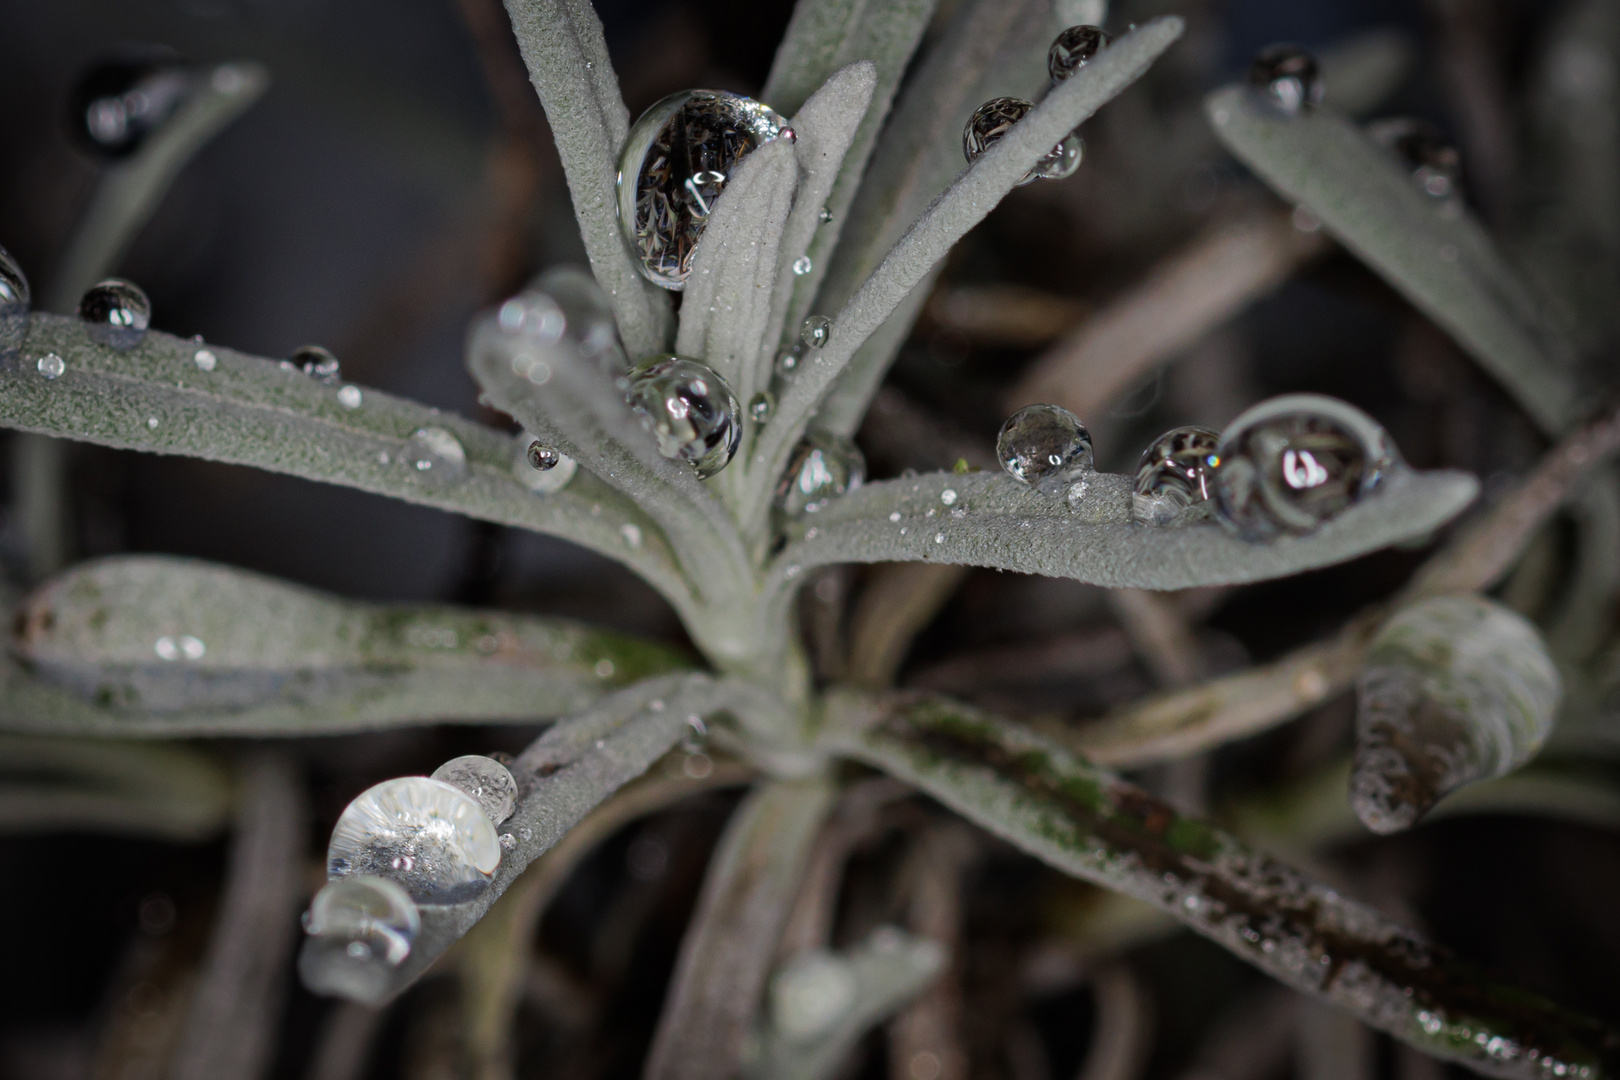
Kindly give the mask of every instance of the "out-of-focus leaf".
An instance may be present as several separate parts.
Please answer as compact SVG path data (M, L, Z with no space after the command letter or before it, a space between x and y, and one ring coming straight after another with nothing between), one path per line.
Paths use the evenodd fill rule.
M124 742L0 735L0 832L90 832L140 836L179 842L203 841L217 835L228 824L232 800L231 778L214 760L194 750L176 746L134 745Z

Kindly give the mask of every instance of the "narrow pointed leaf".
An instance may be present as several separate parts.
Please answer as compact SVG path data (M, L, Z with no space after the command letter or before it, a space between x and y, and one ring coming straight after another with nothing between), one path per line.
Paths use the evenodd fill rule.
M62 734L179 735L309 735L429 722L535 722L579 710L616 687L685 666L674 654L656 645L558 620L430 605L377 605L348 601L229 567L167 557L133 556L85 564L45 584L20 607L13 650L28 670L7 665L0 693L0 727Z
M1395 159L1345 118L1328 108L1286 117L1253 88L1231 85L1206 98L1206 111L1220 140L1279 194L1306 207L1342 243L1456 339L1550 433L1571 423L1576 405L1573 350L1547 322L1542 306L1504 260L1481 225L1455 200L1438 200L1424 193Z
M883 699L834 698L829 736L843 752L916 785L956 811L1066 873L1143 900L1298 991L1326 1000L1427 1053L1459 1062L1479 1073L1516 1080L1541 1080L1551 1074L1598 1078L1620 1069L1620 1032L1482 974L1418 934L1203 822L1182 816L1168 805L1014 724L944 699L895 694Z

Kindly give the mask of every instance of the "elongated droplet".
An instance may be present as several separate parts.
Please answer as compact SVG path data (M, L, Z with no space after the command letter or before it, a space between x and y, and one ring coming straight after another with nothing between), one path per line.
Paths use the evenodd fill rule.
M789 1041L804 1043L824 1034L855 1004L857 983L852 963L847 959L825 949L804 954L787 963L772 979L770 990L771 1020L776 1032Z
M9 362L15 355L26 335L31 307L31 291L28 281L19 264L5 248L0 247L0 362Z
M618 211L622 229L647 279L664 288L680 292L689 273L692 255L714 205L740 160L758 147L785 134L785 121L771 109L746 97L721 91L693 90L670 95L648 109L631 128L620 161L618 180Z
M1112 42L1112 37L1099 27L1088 25L1070 26L1058 34L1050 46L1048 54L1048 70L1051 83L1055 86L1070 77L1104 48Z
M1004 470L1015 479L1046 494L1061 494L1080 474L1093 470L1092 442L1089 433L1077 416L1062 407L1049 404L1035 404L1020 409L1004 422L997 439L997 456Z
M963 131L963 148L965 157L970 165L1004 137L1034 106L1027 100L1011 97L998 97L985 102L972 114ZM1077 132L1073 132L1038 161L1020 181L1020 185L1039 179L1061 179L1073 174L1080 166L1083 155L1083 142Z
M296 350L289 359L291 363L309 377L328 385L333 385L340 381L341 375L340 362L331 352L322 347L314 345L305 345Z
M403 461L423 481L436 486L448 486L463 480L468 472L464 447L453 434L440 427L424 427L416 430L407 441Z
M420 912L408 893L392 880L359 873L330 882L317 893L303 922L311 941L299 963L307 987L317 992L370 1002L380 1000L389 990L393 971L408 957L420 930Z
M483 893L500 861L500 847L494 826L475 799L449 784L423 777L405 777L383 782L365 791L346 807L334 828L327 855L328 877L335 879L358 873L384 877L401 885L418 904L449 904L463 902Z
M78 145L98 156L115 160L132 154L179 109L193 89L194 77L172 52L148 49L126 52L99 62L82 73L69 97L69 131Z
M489 757L480 755L465 755L449 760L434 771L431 778L451 785L469 795L477 802L491 822L498 825L511 815L514 809L518 790L515 778L503 764Z
M1434 598L1412 606L1391 619L1375 638L1357 685L1357 740L1351 786L1351 804L1359 819L1373 832L1388 833L1408 828L1446 794L1476 780L1506 775L1535 757L1552 729L1562 692L1560 675L1537 628L1504 605L1475 595Z
M1411 172L1414 182L1422 191L1440 201L1460 195L1462 179L1461 154L1432 123L1416 118L1404 117L1377 121L1367 126L1369 136L1390 150Z
M1134 519L1145 524L1163 526L1186 522L1205 515L1211 507L1213 465L1217 458L1219 433L1200 427L1180 427L1161 435L1143 454L1136 474L1132 511Z
M818 315L812 315L805 320L801 327L800 334L800 341L806 348L817 349L824 347L830 338L833 328L833 321L829 317Z
M819 511L830 500L861 486L867 476L864 456L850 439L822 431L810 431L798 446L777 488L775 502L777 510L788 517Z
M1297 45L1281 43L1265 47L1254 58L1248 72L1248 83L1265 92L1274 105L1289 116L1320 106L1324 95L1324 86L1317 61L1309 52Z
M144 291L130 281L117 278L109 278L95 284L85 292L78 305L78 314L91 340L122 351L132 349L140 344L150 323L151 305Z
M1394 470L1404 466L1385 430L1362 411L1338 399L1312 394L1294 394L1274 398L1256 405L1236 418L1221 437L1214 472L1216 510L1221 520L1247 539L1261 541L1284 533L1301 534L1313 531L1376 489Z
M627 399L657 440L660 453L666 458L684 460L695 467L700 477L710 477L725 467L735 454L741 439L740 406L728 385L713 370L696 361L673 354L660 354L640 363L631 374Z
M577 470L577 461L530 436L526 436L520 441L521 451L514 457L513 473L527 488L537 494L549 494L564 489L573 478Z

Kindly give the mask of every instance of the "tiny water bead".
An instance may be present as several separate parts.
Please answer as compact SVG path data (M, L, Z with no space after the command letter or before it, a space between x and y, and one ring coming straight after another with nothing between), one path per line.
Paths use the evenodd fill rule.
M1149 525L1168 526L1207 511L1212 493L1212 477L1220 436L1213 430L1190 426L1173 429L1156 439L1143 454L1136 475L1132 506L1133 519Z
M970 166L1003 137L1035 106L1027 100L1012 97L998 97L985 102L972 115L963 131L963 149ZM1083 156L1083 141L1075 131L1055 146L1019 181L1020 185L1039 179L1061 179L1073 174L1078 168Z
M306 345L296 350L290 358L290 362L308 376L328 385L336 384L341 378L340 362L331 352L320 346Z
M334 828L327 854L328 875L332 880L359 873L384 877L401 885L418 904L452 904L472 899L483 893L500 861L500 847L495 828L476 800L450 784L424 777L405 777L383 782L362 793L346 807Z
M447 783L472 797L479 805L492 824L499 824L511 816L515 806L518 789L514 776L502 763L484 755L463 755L444 763L432 773L431 779Z
M817 349L824 347L830 338L833 328L833 320L827 316L813 315L805 319L800 330L800 341L806 348Z
M573 478L577 470L576 461L531 436L526 436L520 443L520 450L513 460L513 473L529 490L537 494L548 494L564 489Z
M562 456L558 451L536 440L529 444L527 451L527 458L529 466L536 471L545 472L552 470L560 463Z
M66 372L66 361L59 355L55 353L48 353L39 358L36 366L40 375L49 380L57 379Z
M1055 86L1071 76L1112 42L1112 37L1099 27L1088 25L1076 25L1063 30L1053 41L1048 51L1048 71L1051 82Z
M1378 121L1368 125L1367 132L1370 137L1393 152L1411 172L1414 182L1427 194L1437 199L1448 199L1460 194L1462 177L1461 154L1432 123L1416 118L1404 117Z
M26 335L31 307L31 290L25 274L12 255L4 248L0 246L0 360L9 357L19 349Z
M767 391L760 391L750 401L748 410L750 416L756 424L763 425L767 423L774 411L776 403L773 395Z
M783 118L755 100L722 91L692 90L670 95L652 106L631 127L620 162L618 177L618 210L621 227L645 277L664 288L680 292L691 269L691 257L714 205L739 161L762 144L788 134Z
M1213 472L1216 510L1221 520L1249 540L1265 540L1281 534L1303 534L1313 531L1377 488L1402 463L1385 430L1362 411L1337 399L1311 394L1293 394L1261 402L1236 418L1222 435Z
M316 895L304 919L304 928L311 940L308 959L300 963L313 990L369 1001L385 995L391 974L409 956L421 928L420 912L408 893L393 881L372 875L353 875L328 883Z
M694 466L700 478L711 476L723 469L734 456L741 439L740 406L730 388L716 372L696 361L673 354L661 354L639 364L631 373L627 399L657 440L659 451L666 458L683 460Z
M1048 494L1058 494L1081 473L1094 468L1090 433L1073 413L1057 405L1035 404L1020 409L1004 422L997 438L997 457L1006 472L1021 483Z
M1317 61L1308 51L1294 44L1280 43L1263 48L1252 61L1247 76L1250 84L1264 91L1275 105L1289 116L1320 106L1324 95L1324 86Z
M132 154L179 109L193 88L194 76L172 53L148 50L144 55L130 54L107 59L91 67L80 77L69 96L69 129L77 143L98 156L115 159Z
M139 345L150 323L151 305L144 291L130 281L109 277L93 285L83 295L78 306L78 317L83 322L87 334L93 341L122 351L131 349Z
M810 273L813 269L813 260L807 255L798 257L793 263L791 269L796 276L804 276Z
M359 408L362 403L363 395L359 387L352 385L346 385L338 390L337 397L338 402L344 407L351 410Z
M860 487L866 476L866 467L863 455L851 440L825 431L810 431L798 446L777 488L775 502L777 510L790 517L818 511L831 499Z
M217 355L210 350L205 348L196 350L193 359L195 366L203 372L210 372L214 370L217 364Z
M458 482L467 475L467 463L465 451L459 440L447 430L437 427L424 427L417 430L408 438L402 460L418 475L429 482L442 485Z

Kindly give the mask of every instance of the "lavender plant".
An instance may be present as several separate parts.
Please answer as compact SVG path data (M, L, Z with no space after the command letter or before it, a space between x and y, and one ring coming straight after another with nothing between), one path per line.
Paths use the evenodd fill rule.
M104 185L47 311L31 312L21 271L5 266L0 424L37 435L249 465L557 536L624 564L669 602L702 657L562 620L444 607L358 604L228 568L154 556L106 559L61 572L18 603L16 651L3 661L0 721L8 732L129 738L324 735L426 723L551 722L547 732L514 758L469 757L362 792L337 821L298 968L308 988L373 1005L392 1000L438 962L459 963L479 992L510 1003L514 975L495 926L531 913L602 834L691 790L654 767L683 757L749 788L713 855L646 1067L647 1077L832 1077L862 1035L924 992L946 962L940 944L888 928L846 952L789 923L819 872L817 840L884 773L1056 869L1146 903L1275 977L1427 1053L1496 1077L1599 1077L1620 1068L1620 1035L1473 968L1414 930L1107 771L1184 757L1275 725L1363 678L1357 809L1374 829L1408 825L1448 790L1523 765L1544 743L1560 699L1560 676L1538 629L1479 600L1580 482L1609 500L1620 419L1577 425L1581 351L1466 207L1325 102L1314 59L1288 48L1262 55L1250 80L1208 98L1215 137L1448 332L1560 443L1541 469L1447 540L1404 593L1350 623L1338 638L1272 664L1162 694L1078 733L1044 733L942 695L815 678L795 610L800 587L826 567L880 563L991 567L1127 590L1175 590L1279 579L1434 535L1470 507L1480 486L1466 473L1412 470L1377 423L1341 401L1298 394L1257 404L1221 432L1181 428L1151 445L1136 476L1096 470L1089 432L1068 409L1044 404L1012 415L995 450L1001 469L944 471L868 482L851 438L950 249L1017 186L1073 172L1083 125L1176 44L1183 22L1162 16L1109 39L1099 3L964 4L918 58L934 4L800 0L759 102L708 90L668 98L631 125L595 12L582 0L507 0L512 28L553 129L590 267L550 271L468 328L465 363L486 398L522 430L496 430L345 380L330 353L280 362L154 331L140 290L104 275L176 166L264 77L228 66ZM263 823L288 782L274 759L248 779L238 857L285 869L293 842ZM198 1039L180 1074L224 1075L253 1052L253 1038ZM281 894L242 883L228 910ZM233 1017L203 1018L197 1028L233 1033ZM1422 621L1439 604L1479 615ZM220 958L216 978L251 978Z

